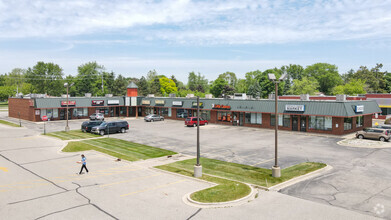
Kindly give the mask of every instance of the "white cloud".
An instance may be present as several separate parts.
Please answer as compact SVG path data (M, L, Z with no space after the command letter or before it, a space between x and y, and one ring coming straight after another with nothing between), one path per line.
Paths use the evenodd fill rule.
M279 0L241 1L234 0L218 1L163 0L159 1L110 1L98 0L34 1L22 0L8 1L0 0L0 39L37 37L63 38L68 36L89 35L103 33L127 34L131 39L164 40L186 44L256 44L298 42L325 40L370 39L378 36L389 38L391 34L391 1L377 0L290 0L283 1Z

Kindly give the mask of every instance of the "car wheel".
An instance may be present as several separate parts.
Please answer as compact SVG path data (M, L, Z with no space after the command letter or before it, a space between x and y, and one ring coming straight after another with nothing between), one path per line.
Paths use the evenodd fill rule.
M102 130L98 133L102 136L106 133L104 132L106 131Z
M121 133L125 133L126 132L125 128L121 128Z
M193 124L193 127L197 126L195 125L197 124Z
M360 139L363 139L365 137L362 135L358 135L359 140Z
M154 119L151 119L151 122L154 122Z
M384 137L380 137L379 139L382 143L383 142L386 140Z

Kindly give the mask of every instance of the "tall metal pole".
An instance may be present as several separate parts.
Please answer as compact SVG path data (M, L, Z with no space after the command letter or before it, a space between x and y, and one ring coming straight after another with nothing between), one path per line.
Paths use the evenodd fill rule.
M199 96L197 96L197 166L201 165L200 164L199 159L200 161L200 151L199 136L199 104L200 106L199 100Z
M197 161L195 165L194 166L194 177L199 178L197 177L202 177L202 167L200 163L200 151L199 134L199 109L200 107L199 96L197 96Z
M68 100L69 92L69 84L67 84L67 100L66 98L67 102L66 115L66 126L65 131L68 132L69 130L69 126L68 121L69 117L68 119L69 113L69 108L68 110L69 104L69 98Z
M277 102L278 96L278 83L279 82L275 81L275 167L278 167L278 163L277 159L278 159L277 153L278 141L278 109L278 100Z

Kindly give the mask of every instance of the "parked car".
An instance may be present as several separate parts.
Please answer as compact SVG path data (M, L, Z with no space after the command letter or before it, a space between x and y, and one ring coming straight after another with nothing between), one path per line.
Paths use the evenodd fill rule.
M193 126L193 127L197 125L197 117L188 117L187 119L186 117L185 124L187 126ZM207 125L208 123L208 121L202 118L199 118L199 124L202 125Z
M154 114L150 114L146 116L145 115L144 120L147 122L160 121L164 121L164 117L159 115Z
M391 130L391 125L376 125L378 126L374 126L374 128L378 128Z
M102 113L93 113L93 114L89 116L90 120L102 120L103 122L104 118L104 114Z
M365 128L361 131L359 131L356 133L356 137L360 139L366 138L370 139L374 139L382 141L389 141L390 139L391 132L387 129L377 128Z
M86 121L84 122L83 122L81 126L81 130L84 132L91 132L92 127L98 126L99 125L103 123L103 121Z
M124 121L111 121L109 122L104 122L98 126L96 126L91 129L91 133L94 133L102 135L102 136L106 134L116 133L119 132L124 133L129 129L129 125L128 122Z

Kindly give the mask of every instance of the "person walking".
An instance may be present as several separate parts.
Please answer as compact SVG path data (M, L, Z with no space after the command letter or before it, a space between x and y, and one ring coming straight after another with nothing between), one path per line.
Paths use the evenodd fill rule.
M83 169L85 169L88 174L88 170L86 166L86 158L83 153L81 156L82 160L77 163L82 163L82 166L80 171L79 174L82 174Z

